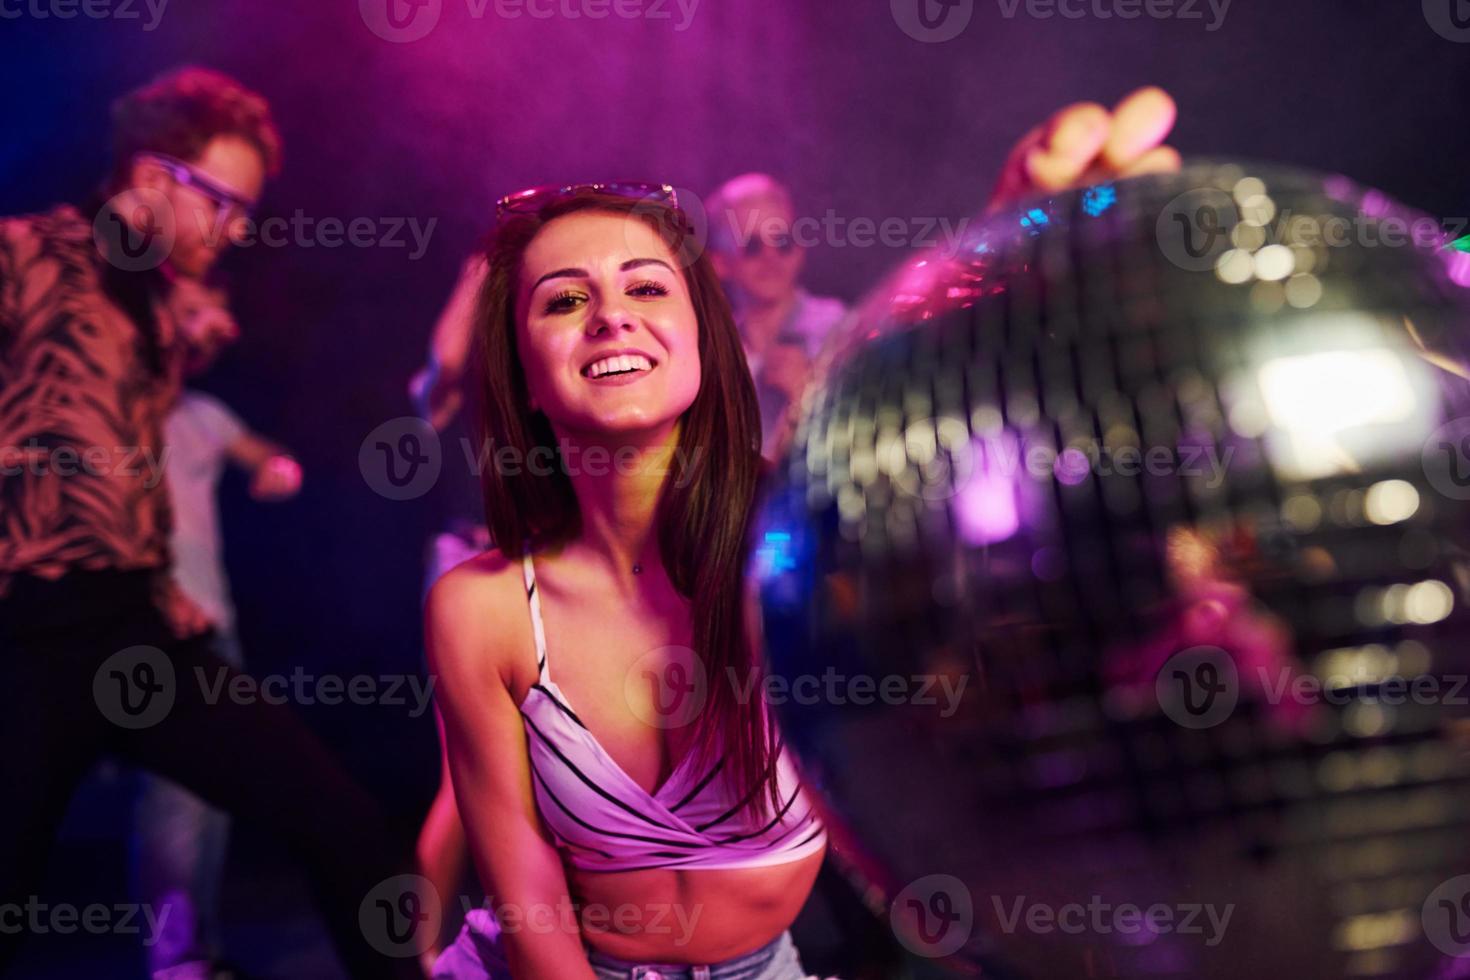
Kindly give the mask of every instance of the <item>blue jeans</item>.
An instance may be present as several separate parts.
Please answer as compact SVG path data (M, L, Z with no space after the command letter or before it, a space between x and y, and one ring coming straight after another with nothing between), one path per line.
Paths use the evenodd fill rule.
M218 912L220 889L227 853L231 817L167 778L142 772L136 805L132 868L135 892L141 901L169 913L159 922L157 940L145 948L151 974L192 962L216 960L221 952L221 929ZM216 632L211 650L234 667L241 667L241 649L234 631Z
M784 932L768 944L747 954L715 964L696 966L684 964L650 964L623 960L589 949L588 960L599 980L808 980L789 932ZM455 942L445 949L434 965L433 980L512 980L501 949L499 924L487 909L473 909L467 915L465 924Z

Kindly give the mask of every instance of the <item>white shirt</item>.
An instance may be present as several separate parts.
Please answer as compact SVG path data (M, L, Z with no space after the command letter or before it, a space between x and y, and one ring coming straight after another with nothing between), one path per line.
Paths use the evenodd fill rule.
M247 430L243 423L218 398L186 388L165 421L166 474L173 510L172 548L174 561L173 576L178 585L223 631L233 627L234 612L223 562L217 498L218 485L225 466L227 448Z

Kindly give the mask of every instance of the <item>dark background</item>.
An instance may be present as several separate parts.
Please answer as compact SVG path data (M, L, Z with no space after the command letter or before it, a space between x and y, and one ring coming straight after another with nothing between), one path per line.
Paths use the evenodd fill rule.
M20 213L86 197L107 169L109 101L167 68L193 62L229 72L270 98L285 139L285 171L267 188L263 216L436 220L426 254L410 261L411 247L251 246L225 258L243 338L197 385L220 395L256 429L290 446L306 469L304 492L288 504L254 504L236 474L222 492L226 547L248 662L259 672L397 673L422 669L419 611L425 541L452 517L477 509L477 491L453 429L444 442L444 474L428 496L396 503L372 491L356 463L363 440L380 423L412 412L404 391L461 261L488 224L497 196L531 184L616 177L664 180L701 193L742 170L766 170L790 182L802 214L960 220L983 203L1011 141L1058 106L1083 98L1111 104L1139 84L1160 83L1177 98L1181 115L1171 142L1187 154L1236 155L1340 171L1446 219L1470 213L1469 43L1454 43L1429 26L1434 2L1234 0L1217 31L1204 19L1134 19L1005 17L999 0L975 0L969 27L947 43L921 43L902 32L887 0L701 0L686 30L672 1L668 19L505 18L466 0L445 0L435 29L414 43L390 43L371 32L357 0L171 0L154 30L145 6L137 20L35 17L35 0L7 0L0 29L0 214ZM433 719L382 707L308 709L309 715L411 832L438 779ZM818 246L808 257L807 287L852 301L901 254L897 248Z

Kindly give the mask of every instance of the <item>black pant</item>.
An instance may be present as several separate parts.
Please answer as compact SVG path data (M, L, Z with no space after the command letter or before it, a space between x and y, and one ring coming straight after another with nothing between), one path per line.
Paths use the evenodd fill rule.
M228 679L240 673L210 652L207 636L183 642L174 639L150 598L150 571L81 571L51 582L21 575L0 605L0 814L0 906L26 903L39 887L55 831L76 785L102 754L109 753L174 780L210 802L270 832L292 852L306 874L338 952L353 977L419 977L412 954L384 955L383 939L358 912L376 886L409 867L393 858L385 821L375 800L340 768L325 747L290 709L255 699L229 697ZM23 935L0 930L0 968L10 960ZM216 687L222 670L227 682Z

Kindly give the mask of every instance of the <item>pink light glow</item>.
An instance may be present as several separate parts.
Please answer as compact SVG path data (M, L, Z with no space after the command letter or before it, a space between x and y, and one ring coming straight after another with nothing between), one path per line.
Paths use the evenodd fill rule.
M971 546L987 545L1008 539L1019 530L1020 520L1013 474L1006 472L1005 460L1012 458L998 441L975 437L970 443L975 467L970 477L959 490L955 503L955 518L961 538Z

